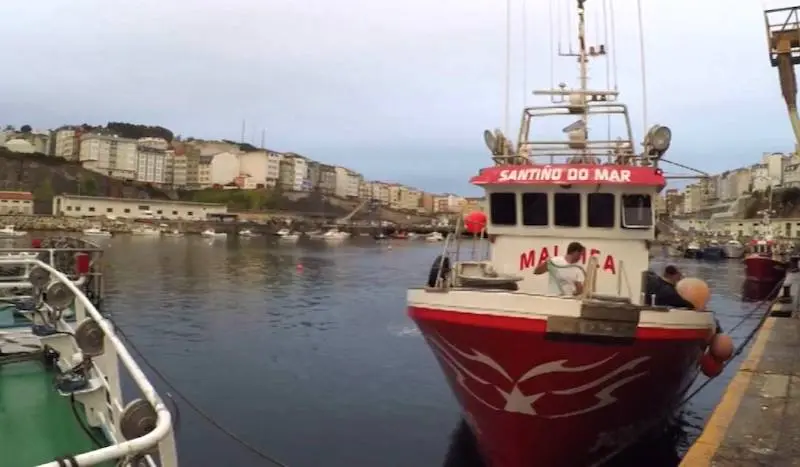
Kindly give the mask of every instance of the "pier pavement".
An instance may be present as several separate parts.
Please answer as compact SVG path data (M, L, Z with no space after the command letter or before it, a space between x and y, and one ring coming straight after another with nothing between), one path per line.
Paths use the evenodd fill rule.
M681 467L745 467L764 466L777 467L800 466L800 315L798 311L800 284L800 272L788 273L784 286L789 286L787 299L777 299L771 306L771 313L758 332L744 360L727 387L701 435L683 458Z

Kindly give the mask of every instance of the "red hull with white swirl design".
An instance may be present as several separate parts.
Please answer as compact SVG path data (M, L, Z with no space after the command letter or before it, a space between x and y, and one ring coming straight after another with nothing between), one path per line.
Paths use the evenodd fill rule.
M548 320L570 313L558 309L551 313L514 313L496 302L500 295L521 305L523 300L530 305L544 298L512 293L492 294L493 306L482 309L476 306L461 310L442 302L451 301L444 297L421 302L423 291L410 291L408 313L417 324L441 366L477 439L484 458L491 467L571 466L582 467L601 464L626 447L643 432L663 421L672 412L697 372L699 359L714 325L712 314L687 311L643 311L633 339L597 341L578 336L569 336L548 332ZM485 293L464 291L445 294L468 294L475 300L488 298Z

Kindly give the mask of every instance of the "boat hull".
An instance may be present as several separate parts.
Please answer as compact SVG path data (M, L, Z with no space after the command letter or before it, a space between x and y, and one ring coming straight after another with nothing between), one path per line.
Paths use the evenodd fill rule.
M702 259L703 257L703 250L699 249L691 248L687 248L684 252L684 258L693 259Z
M757 282L778 285L785 277L788 265L784 261L767 256L751 255L744 259L746 277L746 281L751 282Z
M715 247L707 247L702 250L702 258L708 260L721 260L725 258L724 251L722 247Z
M672 414L676 404L697 373L697 362L706 344L709 329L673 329L639 328L635 341L597 343L555 339L547 330L547 320L462 312L411 305L408 309L436 357L475 435L484 459L493 467L568 466L591 466L605 461L635 442L639 434L656 427Z

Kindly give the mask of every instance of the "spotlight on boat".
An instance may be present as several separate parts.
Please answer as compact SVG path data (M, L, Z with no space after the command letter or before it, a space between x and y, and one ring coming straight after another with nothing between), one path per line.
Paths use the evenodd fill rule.
M666 153L670 146L671 140L671 131L668 127L659 125L653 125L646 134L644 141L645 155L655 159L659 159Z
M90 318L86 318L78 324L74 332L74 338L79 348L85 356L94 357L101 356L104 352L104 342L105 334L98 324Z
M157 424L157 414L153 406L145 400L141 399L137 399L127 404L120 417L119 425L122 436L127 440L132 440L143 436L153 431ZM148 453L153 452L158 448L154 447Z
M29 272L28 277L29 282L37 289L42 290L49 284L50 280L50 272L41 267L37 266L32 268Z
M66 309L74 302L74 294L68 287L66 284L59 282L53 282L45 288L45 301L52 309L59 311Z

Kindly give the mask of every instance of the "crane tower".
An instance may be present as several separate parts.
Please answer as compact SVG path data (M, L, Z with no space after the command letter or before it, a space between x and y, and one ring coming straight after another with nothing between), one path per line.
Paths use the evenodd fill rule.
M779 80L783 97L786 104L790 120L795 137L795 151L800 150L800 119L797 108L797 84L794 66L800 63L800 6L765 10L764 15L767 34L770 61L772 66L778 68Z

